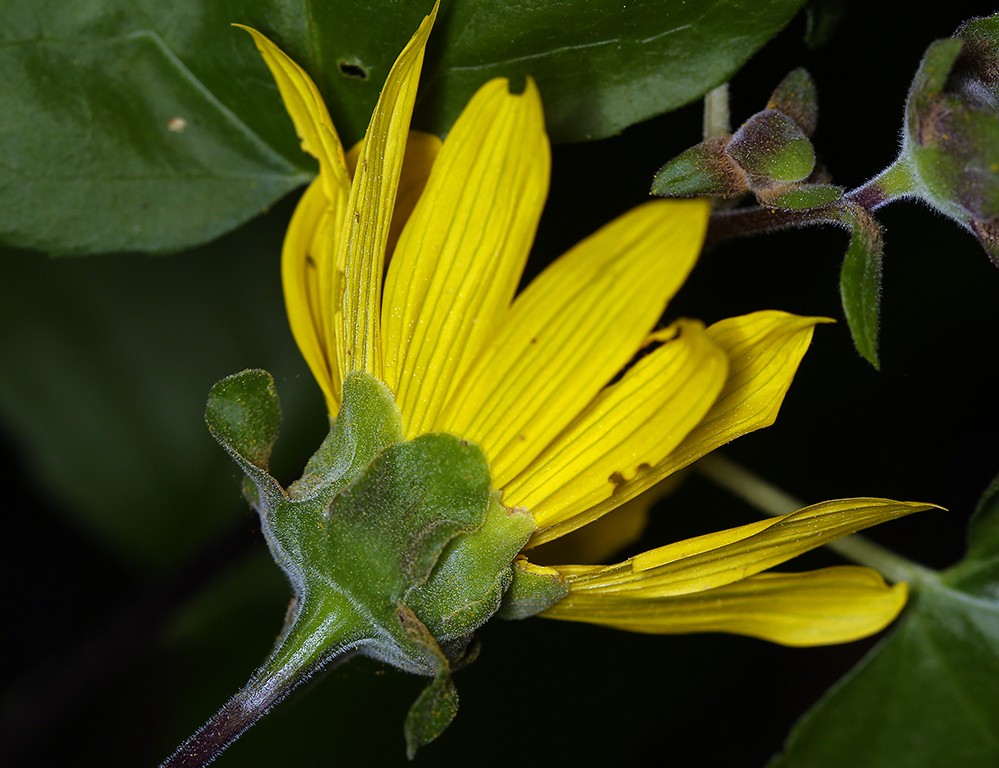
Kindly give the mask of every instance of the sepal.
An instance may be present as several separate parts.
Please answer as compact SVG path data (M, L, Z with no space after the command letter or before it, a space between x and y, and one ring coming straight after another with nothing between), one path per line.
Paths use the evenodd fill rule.
M792 211L801 211L825 207L838 202L843 196L843 189L834 185L824 184L808 184L804 185L793 185L789 188L782 187L757 193L757 198L760 203L768 207Z
M773 198L808 181L821 181L816 170L816 155L810 139L817 123L817 98L814 84L805 69L796 69L784 78L772 95L765 109L752 116L732 135L725 133L712 137L685 151L662 167L654 179L650 194L667 197L711 196L732 200L752 191L762 205L770 204L763 197L769 194ZM836 197L827 192L814 193L822 206ZM799 203L795 208L810 207Z
M244 468L248 466L266 472L270 455L278 436L281 418L280 405L271 374L262 370L247 370L227 377L213 386L210 392L206 412L206 421L213 436Z
M814 150L807 136L794 119L774 109L768 109L754 115L736 132L728 146L728 152L750 177L750 187L755 191L769 188L782 183L803 181L809 177L814 169L816 160Z
M284 494L279 485L268 472L270 455L279 433L281 411L272 376L264 370L250 369L227 377L214 385L209 394L205 418L211 434L237 462L246 474L248 481L243 484L244 494L255 510L261 510L261 497L278 498Z
M662 167L653 180L650 194L664 197L681 198L704 196L713 196L725 198L735 198L745 194L748 190L743 172L725 150L731 136L724 135L707 140L685 151Z
M504 597L502 605L497 615L501 618L509 620L518 620L533 616L551 607L568 595L569 589L565 580L557 569L533 564L522 557L514 562L512 583Z
M788 74L775 89L767 105L767 109L775 110L791 118L809 138L813 135L817 126L818 112L816 87L809 73L803 68L797 68Z
M438 641L444 642L469 635L497 611L513 579L512 563L535 529L534 518L524 509L504 507L499 501L497 493L493 492L481 528L451 541L441 556L429 581L412 588L405 601L424 619Z

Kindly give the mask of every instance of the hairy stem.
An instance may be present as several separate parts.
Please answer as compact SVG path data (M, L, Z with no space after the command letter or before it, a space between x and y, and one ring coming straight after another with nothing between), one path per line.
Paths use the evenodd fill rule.
M722 240L740 236L769 233L792 228L829 224L848 225L850 218L856 219L859 211L868 214L894 200L911 195L915 190L915 179L908 163L900 158L880 174L856 189L846 193L840 201L818 207L794 210L756 206L732 209L719 206L712 212L705 240L705 247ZM860 218L874 222L873 217L868 216ZM705 121L708 113L706 100Z
M739 464L716 453L700 459L695 466L703 475L768 516L779 516L789 514L808 505L790 495ZM934 582L938 581L938 574L932 570L908 560L858 534L852 534L824 545L853 562L870 567L882 573L889 581Z
M159 768L201 768L214 760L244 732L297 687L318 671L328 669L348 659L355 652L354 643L345 641L322 654L320 659L308 662L300 651L288 653L285 646L280 644L262 668L257 670L246 685L229 700L215 715L188 739L162 764Z
M714 210L710 218L704 245L706 247L719 241L739 236L769 233L786 229L827 224L839 224L838 220L825 206L821 209L789 210L754 206L732 210L718 209Z
M856 189L846 194L846 198L862 206L866 211L871 212L894 200L911 195L915 192L915 178L909 164L904 159L900 158L877 176Z

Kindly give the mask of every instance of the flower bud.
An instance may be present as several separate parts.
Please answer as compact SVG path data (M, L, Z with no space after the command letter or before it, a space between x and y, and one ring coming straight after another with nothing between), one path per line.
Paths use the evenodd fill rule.
M817 101L813 82L805 70L797 69L790 73L773 92L765 109L749 118L733 135L723 134L708 139L680 154L660 169L652 184L651 194L669 197L708 196L735 199L749 192L756 194L760 203L769 204L759 197L776 198L810 178L816 166L816 156L809 137L814 131L817 118ZM792 207L800 207L806 203L797 199ZM830 195L819 195L825 203Z
M730 138L727 134L710 139L692 147L673 159L660 169L652 183L651 194L676 198L707 196L730 198L740 197L748 191L744 173L725 149Z
M998 266L999 260L994 221L999 217L999 86L999 15L967 21L959 28L955 37L934 42L926 51L908 95L902 154L901 160L911 169L915 191L931 205L974 233Z
M794 119L774 109L768 109L754 115L736 132L728 146L728 152L746 172L750 179L750 187L755 190L766 189L781 183L802 181L808 178L815 166L815 154L810 141Z

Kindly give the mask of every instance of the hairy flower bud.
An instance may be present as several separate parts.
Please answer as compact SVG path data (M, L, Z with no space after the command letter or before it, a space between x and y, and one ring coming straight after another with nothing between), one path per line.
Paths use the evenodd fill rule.
M788 192L795 191L811 178L816 168L816 156L809 137L814 131L817 118L817 102L814 84L805 69L797 69L790 73L771 95L766 108L752 116L732 135L727 133L712 137L689 149L662 167L652 183L651 194L668 197L686 197L709 196L733 200L751 192L757 195L758 201L768 205ZM791 208L822 204L839 195L818 193L819 202L796 200Z
M916 193L934 207L975 233L994 261L999 266L999 245L995 228L999 219L999 54L999 15L969 20L958 29L955 37L936 41L927 50L909 92L906 108L902 159L910 168Z

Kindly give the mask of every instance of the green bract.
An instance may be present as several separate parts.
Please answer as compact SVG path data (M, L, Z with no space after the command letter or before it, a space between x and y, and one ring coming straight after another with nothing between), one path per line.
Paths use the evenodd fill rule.
M512 578L511 562L535 528L532 518L522 510L509 510L499 504L483 451L473 444L445 434L426 434L404 441L399 412L387 387L366 373L354 372L345 377L343 403L326 440L309 462L301 479L285 490L268 473L268 457L277 435L280 411L270 375L262 371L246 371L223 380L211 392L206 417L212 433L248 474L247 495L259 514L267 545L293 585L294 597L274 652L239 696L281 696L335 656L354 650L414 673L434 676L432 683L411 710L406 729L410 752L440 733L453 716L457 700L448 674L465 658L472 632L495 612Z

